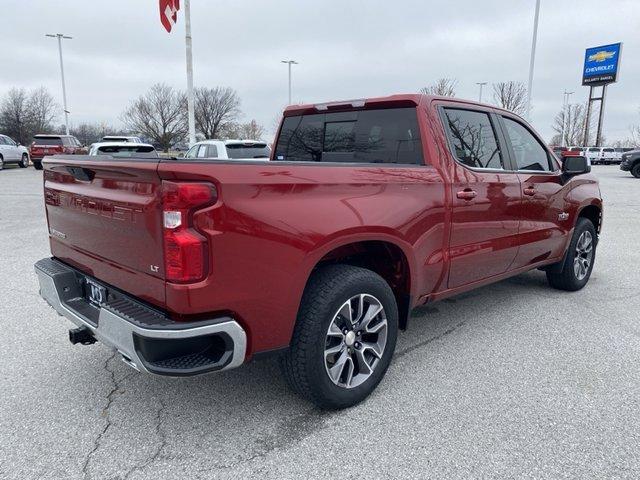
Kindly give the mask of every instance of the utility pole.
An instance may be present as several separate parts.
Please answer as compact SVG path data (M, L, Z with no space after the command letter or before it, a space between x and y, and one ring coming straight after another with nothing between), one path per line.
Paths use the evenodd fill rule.
M568 92L565 90L563 94L563 120L562 131L561 146L564 147L566 146L566 134L567 114L567 108L569 105L569 96L575 92Z
M531 104L533 81L535 59L535 55L537 39L538 24L539 20L540 0L536 0L536 5L534 19L534 23L532 43L530 58L529 73L528 86L527 90L526 113L526 117L530 122L530 116Z
M288 104L291 105L292 103L292 65L297 64L298 64L298 62L294 60L282 60L281 63L289 64L288 65Z
M57 33L59 34L46 34L46 37L57 38L58 41L59 59L61 75L62 88L63 98L63 105L65 121L65 125L66 135L69 135L69 123L68 116L69 112L67 106L66 88L65 81L63 61L62 48L62 39L72 39L72 36L66 36L63 34Z
M483 86L487 84L487 82L476 82L477 85L479 85L479 101L481 104L482 100L482 96Z
M186 56L187 78L187 95L188 117L189 143L190 147L196 143L195 126L195 107L193 81L193 70L192 47L191 25L190 14L190 0L184 0L185 12L185 29L186 33L185 37L186 45Z

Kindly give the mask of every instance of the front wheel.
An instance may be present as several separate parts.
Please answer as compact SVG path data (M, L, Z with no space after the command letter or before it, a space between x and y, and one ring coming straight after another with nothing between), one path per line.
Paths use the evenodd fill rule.
M27 168L29 164L29 158L27 153L23 154L21 160L19 164L20 168Z
M633 167L631 170L632 175L636 178L640 178L640 162L637 162Z
M597 234L594 226L592 222L585 218L579 218L575 228L574 233L569 246L562 270L558 272L547 271L547 278L551 286L558 289L569 291L576 291L584 287L588 281L593 269L595 258L597 239Z
M333 265L319 269L310 279L303 296L290 348L281 359L281 368L287 381L294 391L322 408L329 409L347 408L364 400L377 386L382 379L390 363L395 347L398 329L398 312L394 295L386 281L373 272L362 268L345 265Z

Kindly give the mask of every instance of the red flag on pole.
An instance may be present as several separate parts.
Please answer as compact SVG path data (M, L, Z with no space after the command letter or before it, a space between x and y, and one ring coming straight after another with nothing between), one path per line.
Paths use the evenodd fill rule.
M167 31L167 32L171 32L173 26L177 21L177 13L180 7L179 4L179 0L159 0L160 18L162 24Z

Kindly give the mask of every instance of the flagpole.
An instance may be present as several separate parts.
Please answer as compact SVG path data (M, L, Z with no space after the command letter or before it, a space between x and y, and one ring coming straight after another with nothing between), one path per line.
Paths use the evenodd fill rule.
M187 83L188 124L189 134L189 147L196 143L195 126L195 122L193 77L192 43L190 11L190 0L184 0L185 9L186 51Z

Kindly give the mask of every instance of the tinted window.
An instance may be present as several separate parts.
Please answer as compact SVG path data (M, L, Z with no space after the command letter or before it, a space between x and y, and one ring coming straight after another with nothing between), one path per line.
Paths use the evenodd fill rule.
M37 145L62 145L62 139L59 137L35 137L34 140L34 144Z
M216 146L214 145L207 145L207 151L206 156L210 158L217 158L218 156L218 151Z
M462 163L472 168L504 169L503 159L498 146L496 135L488 113L456 109L444 109L451 142L457 159Z
M286 117L277 142L274 160L281 161L335 162L420 164L423 160L420 136L415 108L389 109L357 111Z
M508 118L503 117L508 136L515 154L516 163L519 170L546 171L551 171L550 161L546 150L534 136L521 124Z
M228 157L232 159L241 159L264 158L269 158L270 154L270 150L266 144L262 143L260 144L247 145L243 144L227 144L226 147Z
M136 146L133 145L129 146L102 146L98 148L97 155L109 155L113 157L158 157L157 153L152 146Z

